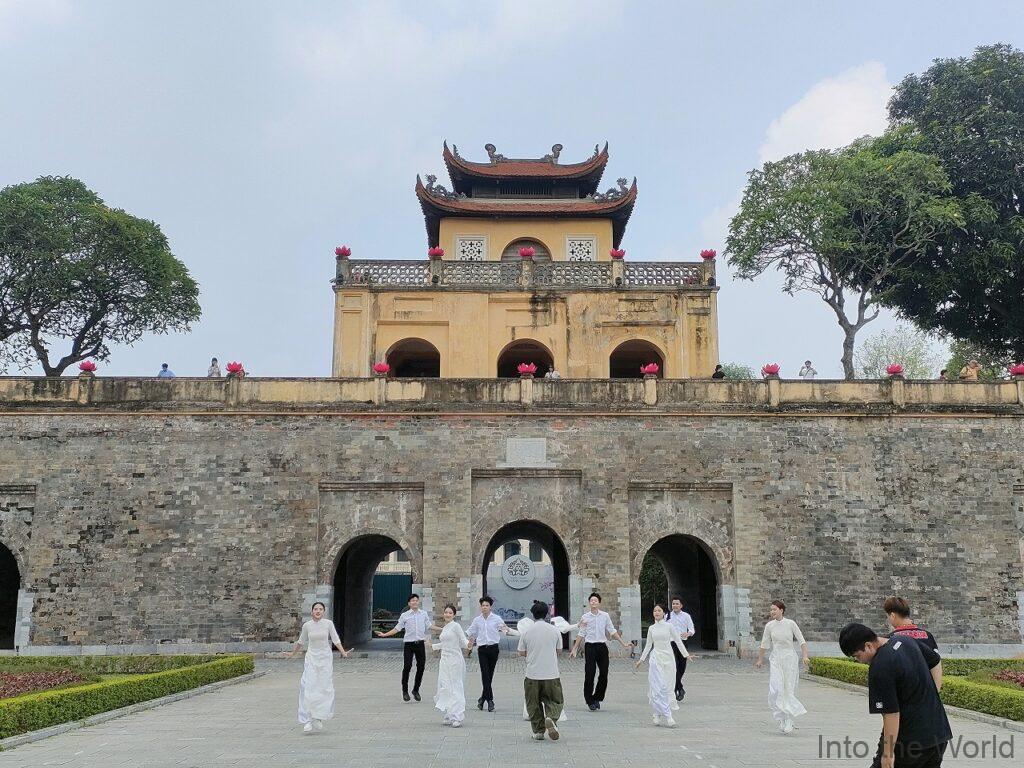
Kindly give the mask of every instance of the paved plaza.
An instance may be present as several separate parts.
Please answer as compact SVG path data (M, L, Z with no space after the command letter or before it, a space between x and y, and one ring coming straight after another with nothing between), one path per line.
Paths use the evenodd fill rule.
M803 680L799 694L809 711L791 736L778 734L766 706L767 671L755 672L747 661L707 656L692 663L687 675L688 691L675 731L652 727L646 696L646 666L635 675L627 659L613 659L608 699L601 712L589 713L581 698L583 661L561 658L570 721L562 725L560 742L534 742L521 715L522 665L518 659L504 653L495 679L496 713L478 712L472 702L479 693L479 678L474 656L467 679L467 698L471 699L465 727L455 730L443 726L431 700L436 680L436 659L429 659L422 704L402 702L399 684L400 656L336 660L337 715L321 734L303 735L294 718L301 661L261 662L267 674L256 680L53 737L0 754L0 767L80 766L84 768L229 766L331 768L417 767L482 768L486 765L586 767L664 766L714 768L762 766L868 766L870 759L819 758L820 739L860 741L874 746L882 720L868 715L865 695ZM951 718L955 738L1005 743L1018 747L1024 734L966 719ZM944 765L1009 766L1019 763L1019 752L1011 759L954 759L948 754Z

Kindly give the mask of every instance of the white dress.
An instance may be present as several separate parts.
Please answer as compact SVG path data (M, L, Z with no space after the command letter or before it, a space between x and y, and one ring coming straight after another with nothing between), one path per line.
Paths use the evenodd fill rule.
M432 644L432 649L442 651L438 669L437 693L434 698L436 708L442 711L447 719L453 722L463 722L465 715L465 678L466 664L464 652L468 645L468 639L461 625L454 620L445 624L439 635L437 643Z
M308 620L303 624L300 636L297 642L305 647L304 668L300 683L298 710L298 722L304 725L314 720L325 720L333 718L335 694L333 683L332 653L332 643L342 644L332 620L323 618L319 620Z
M679 705L671 691L674 686L675 662L672 646L674 642L684 657L689 656L678 629L668 621L663 620L650 625L639 661L644 661L650 654L649 671L649 698L654 714L663 717L671 717L671 710L679 710Z
M769 704L774 718L781 726L787 721L806 713L806 709L796 697L796 693L800 671L800 662L796 649L805 642L802 634L796 622L785 617L781 619L769 621L765 627L760 647L769 651L770 670L769 683Z

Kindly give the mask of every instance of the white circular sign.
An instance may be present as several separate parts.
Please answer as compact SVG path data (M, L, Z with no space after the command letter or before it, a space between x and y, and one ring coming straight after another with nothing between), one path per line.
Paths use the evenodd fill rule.
M505 584L513 589L519 590L527 588L535 581L535 567L533 562L528 558L520 554L512 556L505 560L502 566L502 578Z

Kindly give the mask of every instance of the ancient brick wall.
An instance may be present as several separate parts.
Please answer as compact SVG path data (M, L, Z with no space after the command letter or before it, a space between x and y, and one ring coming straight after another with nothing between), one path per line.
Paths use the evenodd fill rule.
M105 413L85 411L0 413L0 539L18 558L24 594L31 595L31 645L267 642L292 640L313 595L329 595L334 565L351 539L369 534L393 538L408 554L418 582L434 587L434 606L459 599L458 584L481 574L481 556L495 530L517 519L537 519L560 537L575 577L594 582L612 613L619 611L619 589L634 585L644 553L664 535L697 537L717 569L723 642L744 620L731 603L738 592L749 598L757 634L770 599L782 597L810 640L834 641L838 626L854 618L882 627L881 600L894 591L912 599L919 619L947 643L1020 643L1019 595L1024 591L1021 556L1024 465L1020 417L1002 415L731 413L397 413ZM539 438L540 455L509 446L508 439Z

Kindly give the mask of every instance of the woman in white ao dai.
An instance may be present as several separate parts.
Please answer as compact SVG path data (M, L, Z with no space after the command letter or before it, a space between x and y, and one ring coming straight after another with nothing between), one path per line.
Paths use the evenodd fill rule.
M333 718L335 695L333 681L333 647L337 647L343 657L348 657L350 652L344 649L333 622L324 618L325 608L324 603L316 602L312 608L312 619L303 624L300 636L291 653L292 658L305 646L304 670L300 682L298 709L298 720L306 734L323 729L323 721Z
M652 719L655 726L675 727L676 723L672 716L672 710L679 710L679 705L672 692L675 676L675 659L672 649L673 642L685 658L690 656L677 628L665 620L666 612L662 605L656 604L653 609L653 622L648 629L642 653L635 665L637 669L649 657L649 689L648 694L653 713Z

